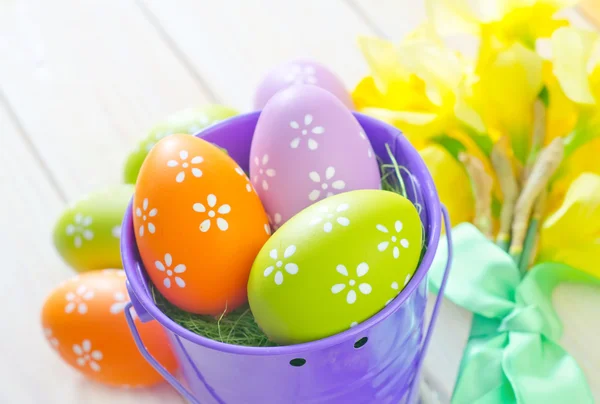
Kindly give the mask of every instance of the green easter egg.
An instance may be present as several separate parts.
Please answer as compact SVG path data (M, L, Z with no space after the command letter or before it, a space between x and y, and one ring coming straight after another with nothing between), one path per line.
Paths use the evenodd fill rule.
M273 342L286 345L311 341L334 335L368 319L385 307L407 284L418 266L422 245L422 224L416 209L409 200L393 192L378 190L357 190L329 197L310 206L293 217L271 236L259 253L252 267L248 285L249 304L258 325Z
M54 245L63 259L78 272L109 268L122 268L120 252L120 233L123 217L134 191L134 185L120 184L90 194L71 204L61 216L55 226L53 235Z
M148 153L157 142L164 137L174 133L195 134L209 126L238 114L238 112L230 108L220 105L208 105L200 107L184 109L171 115L151 129L148 135L127 158L124 170L124 179L125 183L131 184L135 183L142 164Z

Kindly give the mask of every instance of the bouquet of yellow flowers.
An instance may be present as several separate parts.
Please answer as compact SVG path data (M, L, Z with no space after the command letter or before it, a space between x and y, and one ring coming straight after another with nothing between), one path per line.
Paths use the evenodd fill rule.
M556 16L560 10L577 2L568 0L491 0L471 7L468 0L428 0L428 21L398 44L376 38L360 38L359 44L372 72L358 83L352 94L357 109L400 128L418 150L432 173L440 198L449 210L453 228L455 259L445 297L475 313L473 323L453 396L453 403L593 403L588 383L575 360L560 346L561 324L549 298L555 286L564 281L600 284L600 161L600 61L600 34L581 29ZM457 34L470 36L478 44L473 55L446 45ZM434 290L439 286L442 265L434 265L431 285ZM438 255L440 264L446 259L443 247Z

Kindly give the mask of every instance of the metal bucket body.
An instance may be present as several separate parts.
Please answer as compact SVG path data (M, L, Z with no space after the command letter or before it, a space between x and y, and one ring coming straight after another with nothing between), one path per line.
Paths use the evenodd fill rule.
M384 162L389 163L387 144L398 162L412 174L402 173L409 197L420 208L420 214L425 228L426 252L414 276L402 292L380 312L368 320L340 334L318 341L290 346L262 348L234 346L201 337L174 323L156 307L149 292L149 281L138 253L134 235L131 209L127 210L124 220L121 245L124 266L133 307L142 321L159 321L170 335L179 363L182 376L194 401L204 404L221 403L265 404L296 403L362 403L395 404L408 402L414 398L413 383L421 364L427 290L427 273L437 249L441 227L440 203L431 177L419 155L399 131L393 127L369 117L354 113L370 140L375 152ZM227 150L244 170L248 169L251 140L259 114L256 112L230 119L207 129L197 135ZM366 337L366 343L356 349L355 343ZM296 360L305 360L302 366L293 366L298 364Z

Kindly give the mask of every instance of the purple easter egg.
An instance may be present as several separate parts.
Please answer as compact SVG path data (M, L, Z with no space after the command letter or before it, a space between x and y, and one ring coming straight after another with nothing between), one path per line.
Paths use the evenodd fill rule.
M276 229L297 213L316 202L332 195L359 189L381 189L381 180L379 167L371 146L360 125L347 107L331 93L314 85L294 85L273 96L264 107L257 122L250 153L250 177L271 220L272 226Z
M340 79L332 72L324 66L314 61L307 59L297 59L280 65L270 71L259 85L255 94L254 105L255 109L262 109L273 95L282 90L296 84L308 84L323 88L331 93L335 96L349 109L354 109L354 105L349 93Z

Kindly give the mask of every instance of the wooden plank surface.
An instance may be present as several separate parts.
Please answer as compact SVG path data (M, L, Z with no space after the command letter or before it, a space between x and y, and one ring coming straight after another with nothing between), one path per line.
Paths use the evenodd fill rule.
M45 340L40 321L41 309L45 298L56 285L75 274L63 264L51 244L51 233L54 222L65 206L65 200L60 190L56 189L48 169L37 157L28 138L7 108L0 96L0 182L1 186L0 213L3 272L0 293L4 307L9 311L3 316L3 331L0 337L0 378L3 382L0 391L0 403L52 403L127 404L140 400L146 403L182 402L170 387L163 386L149 390L131 391L112 389L87 381L63 362Z
M0 2L0 41L2 52L0 75L3 90L46 165L53 173L68 197L73 198L106 184L121 181L121 170L126 154L156 121L181 108L204 103L210 98L197 80L181 63L132 1L109 1L95 0L81 1L10 0Z
M365 72L366 66L356 45L357 35L371 33L370 29L356 13L341 0L307 0L299 2L264 0L255 1L235 0L224 2L211 2L191 0L180 0L176 2L168 2L157 0L148 0L139 2L145 12L175 44L223 102L244 110L251 110L254 91L261 78L275 65L297 57L311 57L320 61L336 72L349 87L354 85Z
M8 253L8 280L1 287L3 301L21 305L22 315L8 318L9 342L0 341L0 378L8 381L0 392L0 402L39 403L87 403L182 402L168 386L144 392L108 389L85 381L60 361L47 345L39 329L39 312L44 298L61 280L73 275L52 249L50 234L54 221L67 202L103 185L120 181L124 157L154 122L181 108L218 101L246 111L251 109L255 86L272 66L295 57L313 57L337 72L350 90L368 70L355 42L358 35L379 35L398 40L425 18L423 3L410 0L307 0L302 2L233 0L226 2L183 0L172 2L156 0L89 0L81 3L71 0L8 0L0 2L0 93L5 94L0 103L0 185L7 197L0 200L2 226L12 230L2 233L2 245ZM585 369L600 402L600 353L589 352L595 341L588 325L600 300L596 290L564 286L556 294L557 305L565 321L564 342ZM440 390L443 402L448 399L468 332L470 314L445 301L426 363L425 377L432 386ZM23 284L28 285L28 294L23 294Z

